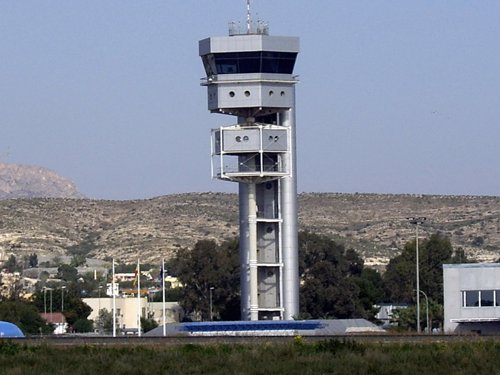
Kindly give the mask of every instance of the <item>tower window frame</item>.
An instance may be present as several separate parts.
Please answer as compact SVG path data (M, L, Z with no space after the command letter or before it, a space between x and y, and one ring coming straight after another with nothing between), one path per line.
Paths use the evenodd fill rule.
M230 52L209 54L202 57L207 75L208 77L214 74L234 74L257 73L265 73L292 74L297 56L297 53L293 52L256 51L249 51L247 52Z

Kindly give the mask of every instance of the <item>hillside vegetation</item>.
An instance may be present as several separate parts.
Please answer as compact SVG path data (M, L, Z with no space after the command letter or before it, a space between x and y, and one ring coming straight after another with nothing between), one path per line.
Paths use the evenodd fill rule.
M107 259L114 257L123 262L134 262L139 255L142 261L156 262L163 257L169 258L176 247L190 248L200 239L224 240L238 235L238 200L236 194L214 193L189 193L164 196L147 200L116 201L54 198L8 199L0 201L0 251L5 255L12 253L19 257L35 252L40 255L65 255L68 250L82 252L88 257ZM500 258L500 197L387 195L371 194L304 193L299 196L299 217L300 229L330 236L359 251L368 264L386 264L388 260L398 254L404 243L415 237L415 228L407 224L407 216L425 216L429 219L421 229L421 238L440 230L447 234L455 248L463 248L468 255L479 261L490 261Z

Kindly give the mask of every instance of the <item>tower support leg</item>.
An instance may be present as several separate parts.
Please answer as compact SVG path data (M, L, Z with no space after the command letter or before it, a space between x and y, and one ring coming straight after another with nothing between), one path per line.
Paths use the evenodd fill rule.
M298 262L298 237L297 202L296 158L295 149L296 145L295 136L295 122L293 109L288 110L280 113L281 121L281 125L289 127L291 149L285 159L289 171L289 175L280 180L281 188L281 206L283 222L282 228L283 234L283 243L282 250L284 267L283 268L283 283L284 289L283 294L284 320L292 320L299 315L299 285Z
M257 215L256 192L256 184L248 184L248 223L249 245L249 260L250 282L250 320L258 320L258 309L259 305L258 298L258 279L257 256Z

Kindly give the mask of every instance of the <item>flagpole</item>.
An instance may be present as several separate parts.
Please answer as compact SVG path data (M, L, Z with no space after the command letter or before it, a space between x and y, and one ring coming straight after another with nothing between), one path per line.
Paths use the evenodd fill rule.
M138 258L137 269L137 303L138 307L137 309L138 329L138 335L140 338L141 334L141 314L140 285L140 262Z
M113 337L116 337L116 308L115 289L115 261L113 257L112 264L112 296L113 324Z
M166 336L166 312L165 293L165 274L164 259L162 259L162 268L161 272L162 282L162 296L163 322L163 336Z

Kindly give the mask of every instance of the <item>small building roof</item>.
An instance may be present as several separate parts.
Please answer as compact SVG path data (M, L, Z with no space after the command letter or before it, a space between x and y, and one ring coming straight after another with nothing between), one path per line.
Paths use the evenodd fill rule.
M42 318L43 319L49 323L56 324L61 324L66 323L66 321L65 317L62 313L58 312L54 312L52 313L40 313L40 315Z
M444 264L442 265L443 269L460 268L500 268L500 263L464 263L462 264Z

